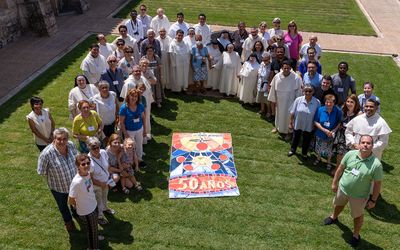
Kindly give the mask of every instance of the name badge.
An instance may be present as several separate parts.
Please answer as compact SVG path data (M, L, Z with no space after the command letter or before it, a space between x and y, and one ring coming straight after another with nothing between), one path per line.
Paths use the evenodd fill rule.
M244 41L244 39L240 39L240 43L243 43Z
M279 70L274 70L274 71L276 74L279 73Z
M133 120L134 123L139 123L140 119L138 118L134 119Z
M94 131L95 130L94 126L89 126L88 129L88 131Z
M118 85L120 83L117 81L113 81L113 85Z
M337 91L340 92L344 92L344 88L338 88Z
M330 126L330 122L329 121L325 121L327 122L324 122L324 125L325 127L329 127Z
M360 173L361 172L357 169L353 168L351 171L351 172L354 176L358 176Z
M291 46L291 42L289 42L285 44L288 46Z

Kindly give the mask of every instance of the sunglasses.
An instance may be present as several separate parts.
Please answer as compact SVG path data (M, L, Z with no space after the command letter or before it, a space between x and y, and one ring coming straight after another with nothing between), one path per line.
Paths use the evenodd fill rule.
M90 148L92 149L90 150L96 150L100 148L99 146L95 146Z
M146 9L139 9L142 11L146 11Z
M79 164L82 166L89 166L90 164L90 162L83 162Z
M295 25L290 25L287 27L295 27Z
M312 93L314 91L310 90L306 90L303 92L308 93Z
M107 61L110 63L114 63L118 61L115 60L114 60Z
M133 51L126 51L126 53L133 53Z
M117 46L123 46L125 44L117 44Z

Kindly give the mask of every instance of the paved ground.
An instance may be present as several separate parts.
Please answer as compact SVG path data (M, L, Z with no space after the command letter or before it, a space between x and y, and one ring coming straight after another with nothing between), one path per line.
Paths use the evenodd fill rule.
M33 34L27 34L0 50L0 56L4 61L0 70L0 79L8 79L0 81L0 105L14 95L40 73L70 50L87 35L93 32L97 33L100 32L109 33L113 32L118 25L123 20L111 18L110 14L125 2L125 0L89 0L90 6L90 10L83 15L57 17L58 33L51 37L38 37ZM312 33L317 35L320 43L323 49L337 51L378 54L390 55L395 54L400 54L400 27L395 20L400 20L400 0L357 0L360 7L366 15L377 33L377 37L343 35L339 35L323 33ZM212 26L213 30L218 30L223 28L230 29L236 29L233 27ZM307 39L311 33L306 32L302 32L304 38Z

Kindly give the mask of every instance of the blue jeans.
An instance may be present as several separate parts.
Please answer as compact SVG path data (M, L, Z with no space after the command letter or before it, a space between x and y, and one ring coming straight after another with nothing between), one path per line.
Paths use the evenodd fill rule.
M72 221L72 217L71 212L68 206L68 193L62 193L52 190L51 191L56 202L60 212L62 216L65 223L71 222Z

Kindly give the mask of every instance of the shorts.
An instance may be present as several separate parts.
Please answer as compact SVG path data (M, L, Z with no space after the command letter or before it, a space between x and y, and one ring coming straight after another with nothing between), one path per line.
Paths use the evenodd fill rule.
M344 206L349 202L350 211L352 219L362 216L364 212L364 209L368 200L368 198L354 198L347 196L344 192L339 189L338 190L333 200L333 205L340 206Z

